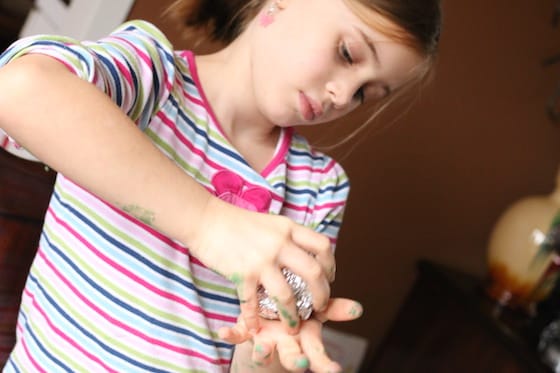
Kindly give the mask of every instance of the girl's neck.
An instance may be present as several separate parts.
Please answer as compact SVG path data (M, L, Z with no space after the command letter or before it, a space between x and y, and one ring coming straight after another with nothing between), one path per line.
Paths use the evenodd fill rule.
M200 84L209 103L227 138L252 167L259 171L265 167L272 158L279 137L280 129L264 117L257 109L252 89L248 44L244 42L243 38L239 38L227 47L213 54L195 57Z

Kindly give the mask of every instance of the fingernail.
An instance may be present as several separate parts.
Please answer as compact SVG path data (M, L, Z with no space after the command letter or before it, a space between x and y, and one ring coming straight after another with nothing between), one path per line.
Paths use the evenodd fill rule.
M349 314L350 312L350 316L355 317L360 317L363 313L363 308L361 304L357 302L355 302L350 309Z
M296 367L300 369L307 369L309 366L309 360L305 357L301 357L296 360Z

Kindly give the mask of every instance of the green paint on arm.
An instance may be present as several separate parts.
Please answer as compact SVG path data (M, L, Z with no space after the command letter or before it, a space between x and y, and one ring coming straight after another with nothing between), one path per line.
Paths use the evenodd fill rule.
M237 289L239 301L242 304L247 303L247 301L244 296L243 293L243 289L242 285L244 281L242 276L238 273L235 273L228 277L230 281L235 284Z
M236 273L235 273L230 276L229 280L235 284L235 285L239 287L243 282L243 278L240 274Z
M148 225L152 226L155 219L155 215L154 212L143 208L137 205L126 205L122 206L122 210L126 212Z

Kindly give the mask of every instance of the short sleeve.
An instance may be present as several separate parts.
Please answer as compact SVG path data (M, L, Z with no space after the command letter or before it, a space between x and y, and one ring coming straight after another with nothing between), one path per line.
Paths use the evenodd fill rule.
M334 250L341 226L350 190L350 183L347 175L341 165L332 159L327 158L321 177L318 190L312 218L314 229L330 238Z
M286 165L284 203L282 214L305 226L325 235L330 239L333 250L335 249L350 191L350 181L343 167L335 160L323 152L315 150L303 135L293 133L290 143L290 148L286 155Z
M76 75L93 84L108 95L125 113L143 129L147 126L151 118L159 109L170 93L174 79L175 72L174 53L171 45L162 32L153 25L144 21L131 21L122 25L108 36L97 41L79 41L61 36L43 35L33 36L21 39L12 44L0 57L0 66L23 55L35 53L47 55L57 59Z

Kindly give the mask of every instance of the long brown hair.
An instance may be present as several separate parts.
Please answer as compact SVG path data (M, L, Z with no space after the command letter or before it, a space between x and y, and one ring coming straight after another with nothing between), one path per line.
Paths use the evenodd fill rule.
M213 41L229 43L241 33L247 24L265 4L266 0L177 0L167 9L166 14L180 22L188 32L198 32L200 37L206 37ZM410 38L415 48L427 55L436 53L441 27L441 19L440 0L345 0L348 4L359 3L377 12L402 29Z
M260 8L264 5L266 1L260 0L175 0L165 12L165 15L178 22L183 26L185 35L197 42L201 42L207 40L226 44L234 40L244 29L246 25L257 13Z
M355 13L359 17L363 16L362 20L395 40L411 47L424 57L424 61L411 73L408 81L389 97L377 103L372 107L373 113L366 122L361 125L348 136L334 146L335 147L357 137L360 132L386 108L395 101L406 96L415 87L419 87L431 78L438 49L442 19L441 10L441 0L344 0ZM167 9L167 14L182 24L185 28L185 32L190 35L195 35L195 41L211 40L227 44L236 38L265 4L268 0L177 0ZM372 23L364 13L364 7L377 12L386 23Z

